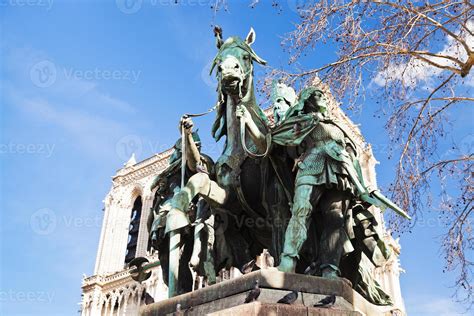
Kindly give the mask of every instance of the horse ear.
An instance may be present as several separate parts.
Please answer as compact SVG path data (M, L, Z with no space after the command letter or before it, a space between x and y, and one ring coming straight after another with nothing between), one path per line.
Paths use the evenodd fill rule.
M256 34L253 28L251 27L249 32L245 40L245 41L249 46L254 43L256 38Z
M222 36L222 28L220 26L216 25L213 30L214 34L214 35L216 38L216 45L219 50L223 43Z

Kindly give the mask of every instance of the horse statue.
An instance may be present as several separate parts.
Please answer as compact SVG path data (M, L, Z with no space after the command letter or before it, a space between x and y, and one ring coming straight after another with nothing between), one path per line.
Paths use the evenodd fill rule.
M327 99L324 92L314 87L305 88L297 97L293 89L282 84L275 84L276 93L273 97L277 122L273 127L256 102L253 74L254 62L265 65L265 61L251 49L257 35L252 28L244 40L236 36L223 40L221 29L217 26L214 30L218 52L212 63L211 74L215 71L218 80L216 114L211 134L217 142L225 137L225 147L215 164L203 158L192 137L193 122L190 117L183 117L180 128L182 133L181 187L167 204L166 227L165 234L169 233L169 297L177 294L180 262L181 232L190 227L195 227L193 248L189 263L194 270L203 270L210 279L214 279L216 271L233 266L246 274L250 263L266 248L280 271L301 273L309 266L316 266L315 274L328 278L344 277L350 280L356 290L373 303L383 305L390 304L390 299L370 276L361 262L363 252L376 267L382 264L391 255L377 231L378 223L369 209L372 205L382 208L391 208L401 215L408 218L407 214L377 190L365 186L357 155L358 147L344 128L327 114ZM199 203L204 200L211 210L191 215L190 205ZM211 234L216 240L203 243ZM186 177L186 167L191 170ZM197 220L191 224L193 216Z
M225 136L225 144L223 152L214 165L215 177L206 172L198 172L189 178L186 183L170 202L171 208L168 214L166 233L170 232L173 240L176 232L191 224L187 216L188 206L197 197L203 198L211 207L214 213L216 239L214 259L216 272L223 268L237 267L244 274L244 268L264 249L268 249L273 258L278 258L282 250L285 228L284 224L290 215L288 206L292 193L285 193L277 174L273 172L275 164L285 164L285 161L271 161L265 158L253 160L252 153L265 146L266 142L254 142L254 137L247 137L249 133L269 133L269 121L256 102L253 74L253 62L264 65L266 62L257 55L251 47L255 40L255 31L251 29L245 40L235 36L223 41L221 28L215 28L215 34L218 51L211 68L211 75L216 70L218 81L218 101L215 108L217 113L212 129L212 135L217 142ZM254 131L248 131L235 112L239 106L244 106L249 112L255 127ZM190 262L191 267L199 266L201 252L200 243L196 243ZM187 133L191 133L193 124L190 118L181 120L186 126ZM170 254L170 261L175 261L172 265L177 267L176 258ZM171 288L170 297L176 292ZM278 168L282 170L292 170L288 168ZM176 273L169 278L177 278ZM284 178L292 178L288 174Z

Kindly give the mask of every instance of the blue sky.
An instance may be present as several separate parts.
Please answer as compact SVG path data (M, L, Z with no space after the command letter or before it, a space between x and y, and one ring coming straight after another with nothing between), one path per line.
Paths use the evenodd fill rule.
M281 37L292 28L298 18L294 11L294 1L281 1L283 11L274 10L268 0L251 10L246 2L230 1L229 12L221 11L215 16L206 1L188 0L174 6L171 0L144 0L128 6L121 1L0 0L1 34L0 186L0 244L1 250L0 315L75 315L79 309L82 274L92 275L98 243L102 217L102 201L111 186L111 178L134 151L140 160L170 147L178 136L177 123L182 113L205 111L215 103L215 81L208 75L209 65L216 51L211 25L217 23L223 27L225 37L232 35L245 36L252 25L256 31L255 51L273 67L285 67L288 57L280 47ZM442 227L433 210L416 225L412 233L401 236L402 253L401 262L406 272L400 279L409 315L455 315L463 309L450 301L452 275L442 273L442 258L438 246ZM376 106L369 100L361 113L352 115L354 122L360 123L366 139L373 144L376 157L381 163L377 168L379 185L386 188L394 176L394 163L387 159L389 147L383 119L374 122L371 117ZM453 113L453 137L472 145L473 134L469 124L473 113L470 109L467 116ZM197 119L204 150L214 156L219 155L220 145L215 145L210 136L211 116ZM335 59L332 46L322 47L304 61L316 66ZM257 65L256 76L260 76L264 70Z

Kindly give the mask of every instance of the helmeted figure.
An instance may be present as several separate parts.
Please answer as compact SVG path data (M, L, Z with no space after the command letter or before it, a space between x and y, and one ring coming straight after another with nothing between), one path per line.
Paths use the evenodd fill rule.
M319 209L322 229L320 248L320 256L321 268L323 277L336 277L339 272L339 262L343 253L344 247L349 247L350 243L344 227L344 215L356 190L342 161L342 155L349 155L346 150L346 134L326 117L327 101L323 93L315 89L308 92L309 98L288 111L285 117L286 122L280 125L283 130L291 118L296 118L302 115L310 115L312 124L307 131L303 132L299 130L304 121L293 123L293 129L296 134L301 133L306 134L295 139L302 138L300 142L296 141L294 145L298 145L301 154L296 163L297 170L293 203L291 210L292 215L285 233L285 241L279 269L288 272L294 272L300 251L307 238L307 231L313 210L313 205ZM278 132L274 134L278 140Z
M295 173L293 203L291 207L291 218L286 229L283 250L278 268L285 272L295 272L304 244L309 248L316 248L312 253L314 262L318 264L318 274L328 278L336 278L342 275L352 281L355 288L371 302L383 305L390 303L390 299L373 279L368 276L367 269L361 262L361 256L364 252L375 266L380 266L391 255L378 232L378 224L368 207L372 205L392 208L403 215L407 215L377 191L370 191L365 184L357 156L358 149L355 143L341 124L330 118L327 112L327 100L323 92L312 86L303 90L297 103L289 108L282 118L277 119L275 128L271 131L272 151L278 150L281 156L281 146L287 147L289 155L296 156L294 169ZM252 128L251 118L242 106L239 110L239 116ZM253 137L268 139L268 135L257 135ZM313 228L309 239L308 229L312 222ZM316 232L317 244L308 246L308 242L314 242ZM285 90L280 87L274 92L277 94Z
M341 257L355 250L351 241L355 239L354 226L360 225L369 225L367 212L354 220L355 214L348 213L360 200L363 211L371 205L392 208L400 214L406 216L404 212L376 190L371 191L365 186L357 156L357 147L343 127L327 115L327 99L323 92L312 86L303 90L297 105L289 109L282 124L276 127L272 132L272 141L280 145L297 146L301 154L295 164L297 170L293 203L291 210L292 215L285 234L285 242L279 269L288 272L294 271L299 253L307 237L307 230L311 216L314 212L321 231L319 253L320 268L323 277L334 278L340 275ZM374 243L380 247L373 246L374 242L366 242L365 248L371 248L372 253L368 257L377 265L381 263L373 259L380 254L386 259L389 254L379 237Z
M167 169L157 176L152 185L151 190L157 189L151 211L147 222L150 235L150 241L153 248L157 249L162 267L163 278L168 286L169 264L169 232L178 230L182 236L179 247L181 255L179 265L179 280L177 286L177 293L184 293L192 290L193 282L192 275L189 269L189 263L195 248L201 247L200 243L207 243L207 241L200 238L203 231L202 227L193 229L190 224L198 218L204 223L208 217L209 207L204 201L196 198L186 204L186 214L177 213L173 206L176 202L177 196L182 191L180 187L182 168L182 161L181 138L174 146L174 151L170 158L170 163ZM193 155L197 159L187 159L184 178L186 183L192 176L201 172L213 173L213 160L208 156L200 152L201 144L199 134L195 132L186 136L188 156Z
M283 120L288 110L297 103L297 97L296 93L294 89L280 82L273 81L272 88L271 99L273 107L273 113L274 121L275 125L279 125Z

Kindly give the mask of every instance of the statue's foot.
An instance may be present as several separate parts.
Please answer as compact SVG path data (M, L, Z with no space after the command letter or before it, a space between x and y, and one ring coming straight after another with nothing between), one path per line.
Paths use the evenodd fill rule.
M284 272L294 273L296 268L296 259L288 256L283 255L280 262L279 266L277 268L279 271Z
M336 267L332 265L326 265L322 270L322 277L328 279L339 279L339 269Z

